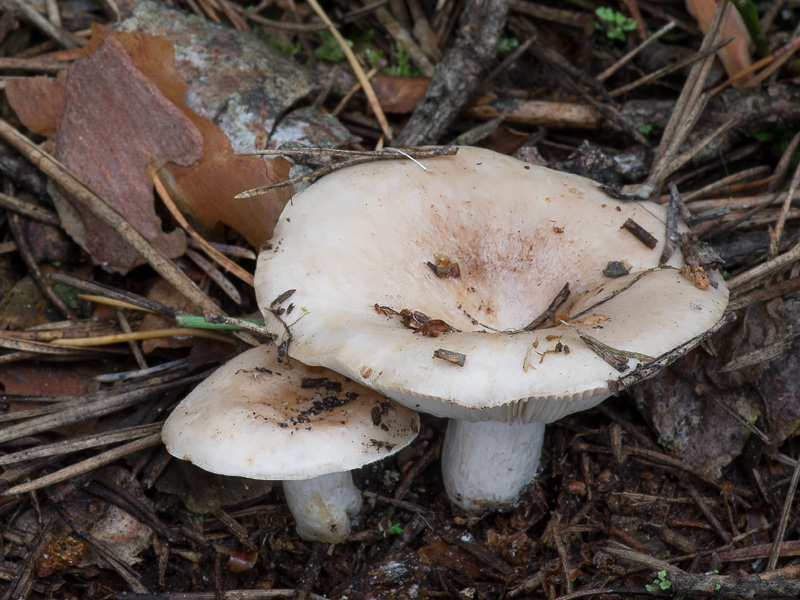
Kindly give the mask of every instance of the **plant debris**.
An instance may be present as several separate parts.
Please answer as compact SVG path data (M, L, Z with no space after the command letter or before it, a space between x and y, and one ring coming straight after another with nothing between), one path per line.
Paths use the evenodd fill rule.
M800 108L797 80L798 9L790 3L672 3L668 13L646 1L605 2L598 13L580 3L394 1L388 4L302 1L248 5L242 0L186 0L82 3L12 1L0 17L0 84L4 109L0 127L0 466L1 587L5 598L288 598L370 600L421 597L483 599L686 596L701 597L795 598L800 580L796 490L800 478L798 373L800 214L795 207L800 174L795 168ZM366 501L346 542L332 546L301 541L279 485L203 472L168 455L158 440L165 415L215 367L247 346L267 340L260 328L214 331L215 341L179 333L154 341L139 338L177 330L175 317L197 315L240 326L258 313L248 276L293 188L353 161L416 160L457 152L456 146L402 147L458 140L587 175L623 196L671 203L663 229L646 231L631 221L625 228L648 248L663 242L662 270L682 252L682 275L703 291L716 284L721 268L732 293L731 311L713 330L660 357L633 354L603 343L603 303L635 286L651 270L614 282L636 270L620 255L598 274L613 291L579 312L564 309L582 300L581 282L572 279L524 329L540 336L525 347L522 368L530 378L570 347L541 328L562 323L618 371L607 386L619 396L594 409L548 424L542 472L514 507L476 517L451 511L437 468L446 423L426 415L416 441L393 457L354 473ZM376 312L424 337L445 337L457 329L418 310L375 305ZM326 377L308 377L302 384L311 399L292 426L349 399ZM467 258L436 252L421 261L438 278L468 285ZM268 307L279 320L305 314L288 290ZM439 370L466 366L467 355L440 347L434 354ZM382 404L366 415L375 432L391 419ZM116 342L102 350L58 345L103 340ZM571 223L553 221L552 233L567 243ZM291 336L277 348L288 370ZM381 370L364 365L361 376L379 381ZM338 233L321 229L317 244Z
M438 349L434 351L433 356L435 358L441 359L449 363L462 367L464 366L467 358L465 354L460 353L444 349Z
M440 319L432 319L425 314L419 311L412 311L409 309L403 309L398 312L390 307L375 305L375 311L382 315L390 317L399 316L402 324L413 331L427 337L437 337L440 335L459 331Z
M460 270L457 262L453 262L446 256L438 253L434 253L434 262L427 262L426 264L434 273L438 278L449 278L447 277L458 278L460 275Z

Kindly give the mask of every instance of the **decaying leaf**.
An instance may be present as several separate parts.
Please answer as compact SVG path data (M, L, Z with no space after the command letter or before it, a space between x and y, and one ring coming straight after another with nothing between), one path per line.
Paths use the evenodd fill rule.
M64 89L65 81L63 70L57 78L41 77L19 78L9 78L6 83L6 93L9 103L20 119L30 131L39 135L48 136L55 134L64 111L65 95Z
M134 565L142 560L140 554L150 546L153 538L153 530L130 513L111 503L93 499L87 505L74 495L69 498L76 498L66 506L74 518L85 527L94 538L104 542L119 560L128 565ZM124 467L105 467L100 472L101 476L124 489L152 510L153 502L145 496L139 480L132 477L130 472ZM104 560L99 557L90 555L90 560L95 564L105 564Z
M718 51L718 55L724 66L727 73L731 77L749 67L752 63L749 47L751 43L751 38L738 11L734 8L730 12L730 16L723 25L721 36L723 40L733 37L733 41ZM719 3L709 0L686 0L687 9L694 16L703 32L707 31ZM734 87L745 86L749 76L745 76L733 82Z
M190 122L131 61L129 55L115 38L107 38L97 51L73 63L67 70L65 108L58 130L55 154L57 158L79 178L102 197L135 228L169 257L178 257L185 251L185 237L180 230L165 234L154 211L151 187L146 175L147 167L152 164L161 166L169 162L189 164L198 158L202 140L198 130ZM98 263L111 270L125 272L144 260L110 228L82 206L56 194L56 203L64 227L77 242L87 250Z
M35 568L37 577L42 578L49 577L75 565L80 559L86 555L86 547L82 541L72 536L65 536L54 539L46 545L42 552L37 558Z
M418 103L425 96L431 78L423 77L404 77L384 75L377 75L370 81L383 110L388 113L408 114L412 112Z
M707 374L717 387L724 389L732 389L744 386L750 383L765 363L754 363L731 372L725 372L720 369L738 358L781 341L788 335L791 325L791 320L781 299L775 299L770 301L750 306L738 315L737 321L721 331L714 342L716 354L708 368Z
M214 122L226 135L237 152L264 147L256 142L267 139L279 121L297 101L307 96L316 85L316 78L290 56L271 47L257 36L213 23L184 11L171 9L162 1L138 0L121 6L125 18L114 28L120 32L137 35L143 32L168 40L174 45L175 58L174 62L178 77L188 83L183 96L173 102L186 104L192 111Z
M670 454L714 477L719 477L722 469L741 453L749 434L744 426L724 410L711 398L710 393L749 423L754 423L760 415L759 400L745 388L726 390L715 389L713 384L705 378L702 355L697 352L693 352L652 377L630 388L636 402L658 434ZM703 390L709 390L710 394L697 394Z
M158 172L181 210L192 214L206 227L212 227L219 222L225 223L243 235L255 248L270 237L273 227L285 203L291 195L290 187L262 197L246 200L232 200L233 196L244 190L266 185L287 179L290 165L284 158L263 159L255 157L234 155L230 140L218 126L186 106L183 101L188 92L188 84L177 71L173 46L166 38L139 33L116 33L95 26L95 37L99 40L111 36L119 40L130 54L133 62L183 114L194 126L203 139L198 145L199 159L191 163L170 164Z
M235 156L226 135L215 125L182 104L188 86L175 70L173 46L166 38L139 34L117 34L96 25L85 56L71 64L63 83L44 84L33 78L18 80L13 92L17 106L30 103L20 110L20 118L35 131L46 134L59 122L55 155L107 201L150 241L171 257L183 254L186 240L180 230L165 234L153 209L152 186L146 175L148 166L155 166L166 180L182 210L192 213L208 228L221 221L236 229L255 247L268 238L291 189L248 201L224 202L240 191L286 179L290 165L286 160ZM138 255L90 214L55 194L64 227L105 268L123 272L142 262ZM63 104L63 115L56 114Z

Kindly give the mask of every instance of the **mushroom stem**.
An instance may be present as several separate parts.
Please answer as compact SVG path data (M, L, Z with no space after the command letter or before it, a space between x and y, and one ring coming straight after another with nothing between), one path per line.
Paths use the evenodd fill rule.
M540 461L545 426L544 422L536 422L511 424L497 421L470 422L462 420L449 419L442 455L442 468L445 487L452 502L460 508L471 511L497 507L515 502L522 491L535 477Z
M354 484L350 470L320 476L304 480L284 480L283 485L287 504L296 521L298 534L302 539L335 543L344 540L350 532L350 516L358 511L361 505L361 496Z

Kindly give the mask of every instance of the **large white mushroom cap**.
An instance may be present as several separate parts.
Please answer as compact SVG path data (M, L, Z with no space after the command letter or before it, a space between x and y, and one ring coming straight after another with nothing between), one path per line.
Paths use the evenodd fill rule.
M349 471L391 455L410 443L419 431L419 418L415 412L328 369L308 367L292 360L288 367L277 362L275 347L264 345L242 353L221 367L192 391L176 408L165 423L162 436L169 452L206 470L220 474L272 480L303 480L337 472Z
M669 268L657 269L666 236L664 207L648 202L615 202L588 179L531 165L484 149L461 148L456 156L425 160L426 171L409 160L368 163L328 175L295 197L284 210L270 245L261 252L256 273L256 292L269 329L289 341L288 354L308 364L327 366L413 407L436 415L468 420L551 421L593 405L609 395L608 383L621 375L583 342L576 332L561 325L527 332L518 331L544 312L566 283L572 293L557 313L568 313L571 326L618 350L658 356L711 328L723 315L729 293L718 274L711 274L713 285L702 291L675 270L684 263L679 250L669 262ZM376 311L375 305L420 312L457 330L429 338L402 325L401 318ZM629 217L659 241L652 250L621 226ZM435 261L457 263L459 276L440 277L427 265ZM602 273L611 260L630 264L631 274L613 279ZM433 356L440 349L465 355L463 367ZM640 361L629 359L630 369ZM604 302L616 290L622 292Z

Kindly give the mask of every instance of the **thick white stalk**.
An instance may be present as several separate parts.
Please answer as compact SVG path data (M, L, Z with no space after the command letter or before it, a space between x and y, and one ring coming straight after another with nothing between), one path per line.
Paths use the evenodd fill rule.
M353 482L351 472L334 473L304 480L283 481L284 492L289 508L297 523L297 531L302 539L337 543L345 539L350 531L350 516L358 511L361 505L361 495Z
M495 421L470 422L462 420L449 419L442 455L442 470L445 487L451 501L458 507L470 511L495 508L515 502L522 491L534 478L539 467L545 424L541 422L533 422L525 424L511 424Z

